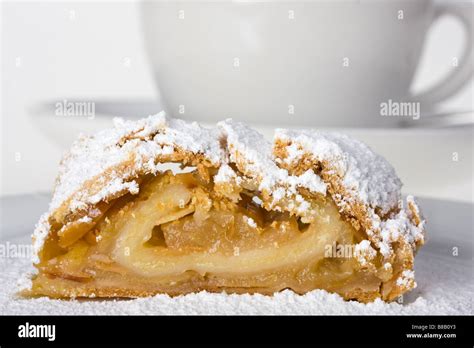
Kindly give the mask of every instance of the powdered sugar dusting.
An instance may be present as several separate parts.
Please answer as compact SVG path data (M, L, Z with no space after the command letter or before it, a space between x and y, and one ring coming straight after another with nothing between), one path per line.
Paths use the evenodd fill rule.
M237 174L230 166L226 164L222 164L219 169L217 174L214 177L214 182L217 183L226 183L234 181L238 184L240 184L241 180L241 179Z
M342 134L336 133L325 133L313 131L276 129L275 140L292 140L292 145L287 148L289 155L285 160L290 163L299 160L304 153L309 153L319 161L329 161L336 166L338 174L342 177L345 188L356 196L364 203L373 208L377 207L381 209L382 213L386 213L398 205L400 197L401 182L397 176L393 167L381 156L373 152L366 144Z
M272 144L268 141L258 132L242 123L229 119L223 122L219 122L217 126L220 128L226 140L229 153L229 161L234 163L238 166L239 170L249 177L257 179L260 191L268 191L272 196L274 205L286 197L290 198L295 197L300 211L304 211L309 205L297 191L298 188L305 188L314 193L326 194L326 184L311 169L299 176L289 174L287 170L278 167L272 155Z
M396 283L397 285L406 287L411 283L409 282L413 282L415 278L414 275L414 271L410 270L404 270L401 275L397 280Z
M376 257L377 252L376 251L370 244L371 243L367 240L363 240L355 246L354 255L362 266L365 266Z
M216 130L203 128L196 123L190 123L180 120L166 118L163 112L138 121L125 121L121 119L114 119L114 128L102 131L92 136L82 136L73 145L60 166L58 178L50 208L51 211L57 208L67 199L75 194L73 205L80 207L85 204L93 204L110 195L125 190L135 193L139 192L136 182L128 182L128 177L133 176L138 168L146 167L150 173L155 171L155 161L158 156L171 154L176 146L187 151L206 156L213 164L221 161L222 151L217 140ZM77 193L86 181L92 179L107 170L128 160L133 161L128 172L118 174L98 192L92 196L81 195Z
M36 224L35 229L33 236L33 246L32 261L35 265L40 262L39 257L39 253L46 239L50 229L50 224L48 223L48 219L49 213L44 213L40 218L38 223Z
M415 224L410 216L410 210L401 202L402 206L400 210L385 220L382 220L378 218L373 219L377 222L380 230L379 234L381 238L381 243L378 245L381 253L387 258L391 253L391 249L390 245L400 239L401 237L414 248L417 243L424 243L424 228L425 222L423 219L419 224ZM407 197L407 201L412 198Z
M217 126L221 129L227 142L229 153L229 160L239 166L239 170L251 177L259 177L261 180L260 189L271 189L280 181L284 180L288 175L286 171L277 167L272 159L271 152L271 143L266 140L259 132L239 122L235 122L230 119L223 122L219 122ZM240 165L242 161L244 165Z

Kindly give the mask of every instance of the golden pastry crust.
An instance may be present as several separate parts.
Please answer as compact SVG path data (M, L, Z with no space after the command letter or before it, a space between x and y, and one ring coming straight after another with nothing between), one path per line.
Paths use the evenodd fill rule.
M414 199L410 195L404 203L400 196L401 184L392 167L382 158L371 151L366 145L344 136L313 132L277 130L273 144L269 143L257 132L243 125L229 120L218 124L216 128L206 129L196 124L167 118L162 113L137 122L116 121L115 128L77 141L62 162L49 212L42 216L33 236L37 265L48 258L44 247L47 242L60 236L64 247L71 245L93 228L117 199L126 195L137 195L146 177L164 172L160 165L167 163L178 163L182 166L195 166L202 180L213 183L215 194L235 203L243 192L254 192L265 210L286 213L308 224L314 219L314 203L329 197L337 206L344 220L348 221L357 233L366 237L357 245L356 272L379 279L380 285L375 289L350 288L342 295L346 298L367 302L377 298L391 300L416 286L413 276L413 264L415 253L424 241L424 220ZM106 286L61 279L61 286L54 286L55 279L40 273L42 290L36 292L53 297L140 297L164 292L173 295L202 290L270 294L281 289L277 287L259 288L232 286L220 286L207 279L196 278L179 286L153 286L134 289L112 284Z

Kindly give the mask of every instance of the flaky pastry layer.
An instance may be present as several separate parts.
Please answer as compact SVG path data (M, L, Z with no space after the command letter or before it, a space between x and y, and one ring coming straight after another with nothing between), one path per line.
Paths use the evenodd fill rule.
M414 197L401 200L401 183L390 164L361 142L340 134L311 131L277 130L272 144L246 125L228 120L220 123L214 128L203 128L197 124L169 118L162 113L136 122L116 120L114 128L89 137L81 137L62 160L50 210L41 217L33 237L36 254L35 263L41 265L48 261L47 241L60 237L65 249L78 242L71 236L83 236L76 231L90 231L107 214L116 201L124 197L139 196L149 176L156 177L164 173L163 165L176 162L183 167L193 167L203 182L211 183L213 195L234 203L240 201L243 191L254 196L265 212L276 212L297 218L303 224L311 224L315 218L314 208L318 201L330 200L353 231L358 250L350 269L370 285L351 288L345 292L315 282L315 288L323 288L341 293L345 298L368 301L378 297L391 300L416 286L413 275L414 256L424 241L424 221ZM222 274L214 278L193 273L175 286L156 285L156 280L137 280L138 288L125 287L111 276L107 286L96 282L78 283L73 280L50 277L40 272L36 281L43 288L37 293L55 297L97 296L102 297L118 296L133 297L165 292L173 295L202 290L214 291L271 293L283 289L277 284L266 283L266 287L239 286L238 280L234 283ZM298 284L289 286L298 292ZM308 291L308 287L302 287L300 292Z

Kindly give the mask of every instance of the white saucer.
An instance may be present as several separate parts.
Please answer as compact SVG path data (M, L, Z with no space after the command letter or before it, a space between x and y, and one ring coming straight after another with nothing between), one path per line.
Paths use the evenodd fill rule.
M472 164L473 152L474 126L470 125L463 127L427 128L420 127L404 128L344 128L332 129L328 128L323 130L344 132L368 144L376 152L384 156L395 168L399 176L404 183L404 193L419 196L469 202L474 202L472 194L473 190L473 168ZM91 134L98 131L112 126L112 116L120 116L130 119L135 119L159 112L162 108L160 101L146 100L97 100L95 108L96 112L94 119L79 116L69 117L55 115L54 104L46 102L37 104L31 108L30 118L33 125L55 143L63 151L67 150L79 133ZM264 125L256 121L253 126L268 138L272 138L274 128L285 126L277 124ZM194 121L188 114L182 114L179 118ZM51 176L54 167L47 166L46 171ZM223 115L224 119L230 115Z

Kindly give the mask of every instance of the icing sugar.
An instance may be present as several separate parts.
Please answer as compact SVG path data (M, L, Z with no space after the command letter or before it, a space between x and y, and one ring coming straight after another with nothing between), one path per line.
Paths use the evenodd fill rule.
M381 156L373 152L366 144L342 134L336 133L326 133L314 131L276 129L274 139L291 140L293 144L286 148L289 154L285 161L291 163L298 160L304 153L311 153L313 157L319 161L327 161L333 163L337 169L338 173L342 177L345 188L364 203L374 208L379 207L382 213L386 213L398 205L402 183L397 176L393 167Z
M214 182L217 183L225 183L230 182L234 179L239 185L241 181L241 179L230 166L226 164L222 164L219 169L218 172L214 177Z
M61 164L50 208L51 212L56 209L69 198L73 197L72 206L77 208L96 203L107 197L124 190L134 193L138 193L138 185L133 181L129 181L128 177L133 176L138 168L146 167L149 172L157 172L155 160L158 156L171 154L176 147L198 154L202 154L214 163L220 163L223 152L218 142L218 137L215 129L206 129L194 122L188 123L182 120L167 118L163 112L137 121L125 121L121 119L115 119L113 128L104 130L92 136L81 135L79 139L73 143L71 150L65 156ZM79 191L85 182L98 176L106 170L130 159L135 159L128 171L106 183L104 187L92 196L85 196Z
M297 188L305 188L314 193L320 193L325 195L327 186L311 169L299 176L289 174L288 171L277 166L272 154L272 144L263 137L260 133L244 124L229 119L217 124L223 135L226 140L229 157L229 161L235 163L243 174L257 180L259 184L258 189L261 191L265 191L271 195L273 199L271 206L275 208L280 201L286 198L295 198L297 206L295 208L298 213L303 213L309 209L310 205L298 192Z

